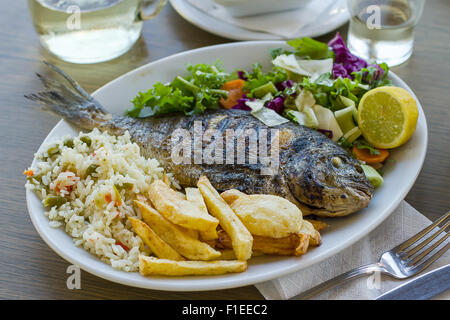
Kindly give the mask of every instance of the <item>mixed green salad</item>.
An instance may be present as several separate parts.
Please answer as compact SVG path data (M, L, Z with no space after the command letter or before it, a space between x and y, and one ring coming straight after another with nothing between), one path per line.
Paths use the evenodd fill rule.
M171 83L165 84L159 82L146 92L140 92L132 101L134 107L126 111L127 115L142 118L176 112L182 112L187 115L203 113L207 109L216 109L221 108L246 110L268 126L275 126L289 121L318 130L351 151L364 165L363 169L375 187L382 184L381 170L389 154L386 150L375 147L364 139L357 122L357 107L363 95L374 88L392 85L387 77L390 68L384 63L370 64L350 53L340 35L336 35L328 44L304 37L286 42L292 49L276 48L270 51L273 67L265 72L259 64L254 64L251 70L238 69L230 73L226 71L222 63L189 65L187 69L187 76L177 76Z

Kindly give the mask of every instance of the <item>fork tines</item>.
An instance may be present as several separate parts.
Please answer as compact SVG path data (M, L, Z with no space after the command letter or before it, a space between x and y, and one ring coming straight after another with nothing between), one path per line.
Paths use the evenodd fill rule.
M432 224L397 247L393 250L402 261L406 267L417 268L423 269L435 261L450 248L450 244L447 240L450 233L447 232L450 225L450 211L449 211ZM432 255L423 261L421 261L436 249L443 244L446 244Z

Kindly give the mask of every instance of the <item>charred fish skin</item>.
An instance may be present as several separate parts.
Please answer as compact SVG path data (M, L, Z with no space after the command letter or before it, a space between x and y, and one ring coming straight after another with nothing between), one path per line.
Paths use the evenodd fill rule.
M138 125L126 125L133 121L121 116L114 116L107 127L112 128L120 123L119 127L128 130L134 141L139 145L146 156L156 158L164 168L174 176L182 187L195 186L201 175L206 175L218 190L223 191L234 188L246 193L261 194L275 194L296 201L288 188L281 171L273 175L260 175L263 166L261 162L249 163L249 140L245 139L245 163L238 164L238 152L233 152L232 164L225 163L227 156L225 148L223 148L222 163L213 163L209 164L204 161L195 164L192 154L190 164L176 164L171 157L172 145L172 133L177 129L187 129L191 138L195 135L194 126L196 122L201 124L201 133L210 130L217 130L224 142L226 138L226 131L232 130L238 135L252 129L258 136L262 129L268 129L265 125L256 119L247 112L239 110L207 110L204 114L187 117L179 114L142 120L136 120L143 122ZM202 140L202 154L205 149L212 148L213 140ZM270 131L268 131L267 144L266 148L270 151ZM233 139L233 150L237 150L237 141Z
M189 116L177 114L141 119L108 113L103 107L66 74L56 67L48 65L67 81L69 86L42 76L38 75L47 90L24 97L39 102L43 109L59 115L83 129L92 129L96 127L103 131L118 135L129 132L132 140L139 145L144 156L157 159L163 167L175 177L183 187L195 186L200 175L206 175L219 192L233 188L249 194L272 194L286 198L299 206L304 215L312 214L327 217L344 216L366 207L370 202L373 192L373 188L365 176L359 163L346 150L317 131L290 122L277 127L280 145L279 160L279 170L273 175L261 175L262 163L237 163L237 153L232 164L199 163L175 164L172 158L172 134L178 129L184 129L194 136L194 123L201 123L202 133L211 128L217 130L225 142L227 129L242 132L249 129L255 131L259 137L261 131L270 132L268 127L245 111L237 110L207 110L204 114ZM213 141L202 141L202 150L208 148ZM248 159L249 141L245 140L245 159ZM271 136L267 140L267 150L271 148ZM227 158L224 151L223 159Z
M261 175L262 164L259 162L255 164L246 163L237 165L237 154L234 155L233 164L209 164L205 163L175 164L171 156L171 133L180 128L188 130L190 135L194 137L194 122L202 122L202 132L212 129L219 130L224 142L227 130L239 131L254 130L259 135L262 129L268 129L265 125L247 112L239 110L208 110L204 114L187 117L179 114L156 118L136 119L115 115L108 126L112 132L118 133L113 128L126 129L147 156L157 158L163 167L174 175L183 187L195 186L196 182L201 175L206 175L218 190L223 191L234 188L246 193L279 195L297 204L305 215L310 214L321 216L341 216L349 214L367 206L371 200L373 188L365 176L359 162L344 149L317 131L290 123L278 127L280 134L280 171L272 176ZM212 141L202 141L202 150L209 148ZM270 149L270 139L269 135L267 149ZM247 139L245 148L250 147ZM223 160L227 156L224 149Z

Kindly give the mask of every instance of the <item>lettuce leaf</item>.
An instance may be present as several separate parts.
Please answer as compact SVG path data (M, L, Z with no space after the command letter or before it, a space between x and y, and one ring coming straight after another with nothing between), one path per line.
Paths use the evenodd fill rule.
M158 115L166 113L177 112L184 112L193 108L194 97L190 96L185 96L180 89L165 85L158 81L153 87L146 92L140 92L132 101L134 108L126 110L126 114L132 117L145 117Z
M317 104L328 108L333 111L340 110L346 106L337 97L343 96L352 100L357 104L364 93L368 91L371 87L361 84L360 82L354 81L348 78L344 78L340 77L334 80L330 79L331 73L321 75L316 81L312 81L308 78L304 78L300 84L301 87L310 91L313 95Z
M253 97L252 91L257 88L269 82L271 82L276 85L282 82L287 80L287 72L280 68L275 67L270 71L266 73L262 71L262 66L259 63L253 64L253 68L251 72L243 71L242 77L244 77L247 79L243 89L248 92L247 96L252 99Z
M176 112L182 112L188 115L202 113L207 109L218 108L219 97L226 96L226 92L220 89L227 80L231 77L230 74L226 73L220 61L217 61L213 64L206 64L188 65L187 70L189 73L186 78L178 77L169 84L163 84L159 81L150 89L146 92L141 92L131 101L134 106L126 111L126 115L133 117L137 117L142 118Z
M333 58L334 56L333 52L329 48L327 44L307 37L303 37L287 41L287 44L295 49L295 55L301 58L312 59L322 59Z
M229 78L230 74L226 73L223 65L221 61L217 60L214 64L204 64L188 65L187 70L190 74L186 79L191 82L195 85L201 88L205 87L212 89L220 89L223 85Z
M275 48L270 50L270 54L272 57L272 59L274 59L278 56L284 54L292 54L292 52L287 51L279 47L280 48Z

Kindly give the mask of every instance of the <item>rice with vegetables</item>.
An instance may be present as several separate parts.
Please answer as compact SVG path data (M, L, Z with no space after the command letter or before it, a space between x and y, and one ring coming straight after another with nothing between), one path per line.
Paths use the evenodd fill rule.
M26 187L36 192L42 201L51 226L56 228L64 227L66 232L72 237L75 245L82 247L113 267L125 271L137 271L139 267L139 254L150 255L149 249L145 247L140 237L136 236L127 217L131 216L141 219L140 212L134 207L133 200L146 194L151 181L162 178L163 171L157 160L142 158L138 144L131 142L128 132L121 136L114 136L94 130L89 133L82 133L73 138L67 136L51 144L36 156L37 166L24 172L28 177Z

